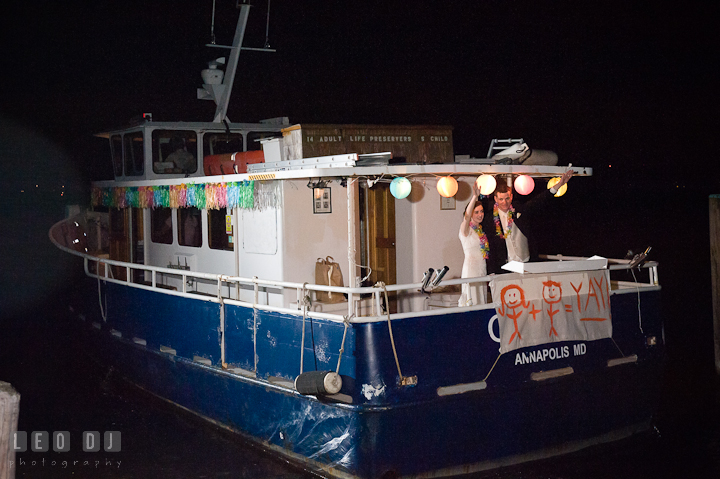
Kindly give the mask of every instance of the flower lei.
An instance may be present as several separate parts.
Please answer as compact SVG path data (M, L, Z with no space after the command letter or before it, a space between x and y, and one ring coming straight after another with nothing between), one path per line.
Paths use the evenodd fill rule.
M514 207L511 206L508 212L508 218L507 233L503 235L503 230L501 224L498 207L497 203L495 203L493 209L493 217L497 236L498 236L504 239L510 236L512 232L512 226L514 222L513 215L515 211Z
M477 234L479 238L480 242L480 246L481 252L483 259L487 259L489 254L489 244L487 236L483 231L481 226L472 224L470 226Z

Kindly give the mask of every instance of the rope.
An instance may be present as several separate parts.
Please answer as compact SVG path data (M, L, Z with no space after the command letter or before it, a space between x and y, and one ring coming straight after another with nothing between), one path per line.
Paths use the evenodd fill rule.
M257 308L258 298L258 285L257 281L258 277L254 275L253 280L254 285L253 300L253 337L254 359L254 371L256 375L258 370L257 365L258 361L257 348L257 316L258 312Z
M100 278L98 274L97 278L98 284L98 294L100 311L104 322L107 322L107 318L106 313L103 308L102 296L101 291L101 287ZM109 265L105 265L106 269Z
M626 356L623 352L619 346L615 341L613 337L611 337L611 339L620 353L623 357L627 357Z
M496 359L493 365L486 376L483 380L483 382L486 382L493 370L497 363L499 359L503 354L502 352L501 352Z
M221 347L221 363L222 369L227 369L228 365L225 360L226 359L225 354L225 306L224 299L222 295L222 275L218 279L218 291L217 295L219 303L219 309L221 325L221 338L222 342Z
M635 276L634 269L630 269L631 273L636 284L636 288L638 297L638 314L639 326L641 333L645 334L644 333L642 326L641 306L640 293L638 282Z
M305 282L302 287L300 303L301 302L303 309L302 333L301 336L301 345L300 368L300 374L303 374L304 358L305 327L306 320L307 314L307 308L310 302L309 295L306 294L306 288L307 282Z
M391 323L389 308L389 303L387 291L386 286L384 282L377 282L374 287L382 287L384 294L386 307L386 311L389 331L393 353L401 383L402 383L405 378L402 374L394 341L393 333Z
M341 359L344 352L344 345L348 328L350 324L350 320L354 317L354 314L350 316L343 316L343 321L345 325L344 332L342 340L341 347L339 351L338 363L337 364L336 373L339 374Z

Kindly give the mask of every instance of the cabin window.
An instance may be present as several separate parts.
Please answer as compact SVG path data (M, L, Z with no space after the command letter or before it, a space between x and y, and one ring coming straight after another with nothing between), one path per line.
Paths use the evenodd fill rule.
M195 207L188 208L182 208L178 209L178 243L183 246L198 247L202 246L202 230L201 211Z
M122 139L120 135L111 135L110 140L111 152L115 177L120 177L123 175L122 148Z
M234 236L233 231L232 214L230 209L223 208L218 210L208 210L208 244L211 249L215 249L233 251Z
M205 133L203 136L203 156L232 153L244 151L243 145L244 145L242 134L238 133Z
M262 145L260 140L269 139L274 138L278 136L275 132L250 132L247 136L247 150L251 151L260 150L262 149Z
M152 148L153 170L157 174L182 173L187 174L197 172L197 136L194 131L180 130L154 130L152 133Z
M151 210L151 239L153 243L172 244L173 242L172 217L172 208L158 208Z
M137 132L127 133L124 136L124 154L125 176L137 176L143 174L144 155L143 146L143 134L142 130Z

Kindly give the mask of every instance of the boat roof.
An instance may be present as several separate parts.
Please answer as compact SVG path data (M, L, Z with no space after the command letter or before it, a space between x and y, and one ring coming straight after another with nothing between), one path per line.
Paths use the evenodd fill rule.
M218 122L198 122L164 121L140 120L121 127L110 129L100 132L94 134L94 136L107 139L112 135L121 133L146 129L181 130L194 130L198 132L210 131L219 132L249 130L255 131L278 132L283 128L291 126L287 117L281 117L264 120L256 123L251 123L243 122L239 123L231 122L226 123Z
M569 169L573 170L575 176L592 176L592 168L572 166L511 165L453 163L424 165L420 164L409 164L354 166L350 164L357 159L357 154L348 154L348 160L345 165L332 166L317 168L310 165L315 158L303 159L308 163L308 167L291 169L280 165L273 170L272 163L264 163L264 171L229 175L204 176L188 178L172 178L157 180L111 180L94 182L93 185L98 187L123 186L134 187L160 185L176 185L192 183L226 183L250 180L283 180L320 178L387 177L403 176L407 177L476 176L484 174L495 175L525 175L550 178L561 175Z

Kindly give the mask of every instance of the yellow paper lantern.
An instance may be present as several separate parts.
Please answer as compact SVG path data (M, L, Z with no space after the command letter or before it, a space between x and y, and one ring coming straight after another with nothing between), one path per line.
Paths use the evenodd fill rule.
M547 188L550 189L554 186L559 182L561 181L561 177L557 177L550 179L548 182ZM565 194L567 190L567 184L564 184L556 193L554 196L559 197Z
M497 183L493 175L488 175L484 174L477 178L476 183L477 187L479 188L482 195L489 195L493 193L497 185Z
M533 178L527 175L520 175L515 179L514 183L514 187L517 192L522 195L528 195L533 191L534 187L534 182Z
M440 195L447 198L452 197L457 193L458 188L458 184L456 180L451 176L447 176L439 179L437 186L437 189Z

